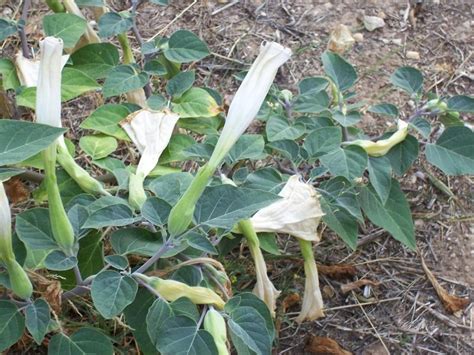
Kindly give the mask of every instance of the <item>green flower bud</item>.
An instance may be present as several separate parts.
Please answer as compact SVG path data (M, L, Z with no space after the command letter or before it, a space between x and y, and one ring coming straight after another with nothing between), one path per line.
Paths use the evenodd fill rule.
M11 259L3 261L8 272L10 283L11 288L14 293L19 297L24 299L28 299L31 297L33 290L31 282L28 277L27 274L20 264L14 259Z
M222 315L217 311L211 307L206 314L203 324L205 330L209 332L212 336L218 350L218 355L228 355L229 353L227 346L227 334L226 323Z

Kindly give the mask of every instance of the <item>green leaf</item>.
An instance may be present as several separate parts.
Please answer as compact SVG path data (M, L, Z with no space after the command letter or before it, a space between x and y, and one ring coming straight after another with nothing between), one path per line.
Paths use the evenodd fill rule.
M344 177L338 176L325 181L321 182L319 190L323 196L327 198L328 203L333 204L340 207L344 209L348 212L354 217L361 222L365 221L364 220L360 209L360 205L357 199L357 193L354 188L348 180Z
M155 179L150 183L148 187L154 194L168 203L173 206L174 206L179 199L184 193L191 183L193 179L193 177L190 173L186 172L182 172L176 173L169 174L159 177Z
M412 250L416 250L416 245L413 222L409 205L403 193L397 180L392 179L390 193L385 204L381 202L375 190L371 186L360 188L359 198L364 212L372 223L386 230L396 239L401 242Z
M111 271L107 270L98 274L94 279L91 286L91 294L94 305L103 317L107 319L110 319L120 314L128 305L132 303L135 298L137 292L138 286L134 279L127 275L123 275L116 271Z
M326 89L328 87L329 83L327 79L323 77L308 77L301 80L298 84L298 86L300 94L317 93L321 92L321 91Z
M131 112L127 106L118 104L105 104L97 109L85 120L81 123L80 127L84 129L89 129L112 136L118 139L125 140L129 140L128 136L119 124L123 120L128 116Z
M4 351L17 342L21 337L23 333L25 325L25 319L14 304L8 301L4 300L0 300L0 351Z
M294 162L298 161L300 150L300 148L296 142L292 140L277 140L279 141L270 142L265 146L280 153L282 156Z
M158 5L165 6L169 5L169 0L150 0L150 2Z
M210 54L210 52L206 44L197 37L194 33L186 30L178 30L171 35L168 42L168 48L164 52L165 57L172 62L181 63L187 63L200 60Z
M69 337L62 333L60 333L51 338L48 348L48 355L81 355L90 354L113 355L114 351L113 347L108 337L97 330L93 328L89 328L85 327L80 329L70 337Z
M196 205L194 216L197 224L223 228L231 228L240 220L249 218L253 214L260 209L279 199L279 196L268 192L235 187L228 185L221 185L217 186L207 187Z
M105 77L110 69L119 64L119 53L117 47L110 43L94 43L85 46L79 49L72 54L71 57L73 64L73 68L82 72L94 79L100 79Z
M59 250L55 250L48 254L44 262L45 267L50 270L59 271L69 270L73 268L73 267L77 265L77 258L74 256L67 255L63 252Z
M48 327L51 320L49 304L45 300L41 299L37 299L32 303L28 304L25 310L26 327L30 333L37 344L39 345L43 342L44 337L48 331Z
M105 6L104 0L75 0L76 4L80 7L100 7Z
M0 165L16 164L38 153L47 147L66 131L66 129L54 127L46 125L19 120L0 119Z
M176 102L172 103L173 112L178 113L181 118L192 117L213 117L220 113L220 109L214 98L205 90L201 88L191 88L182 95Z
M169 203L157 197L151 197L146 200L141 210L142 215L146 220L155 225L161 226L167 223L168 217L172 207Z
M83 228L95 228L95 229L112 226L124 226L135 222L137 218L133 216L133 211L125 201L117 197L109 196L105 196L96 201L88 207L89 216L83 226Z
M416 117L408 123L413 127L426 139L430 137L431 132L431 124L425 119L421 117Z
M188 155L185 150L190 147L196 143L194 139L191 136L183 134L173 134L166 148L160 157L159 164L168 164L172 162L184 161L188 159Z
M156 346L156 342L159 336L159 332L161 331L161 328L168 319L174 316L173 310L167 302L159 298L153 302L148 311L146 318L147 331L152 343Z
M303 94L298 95L293 103L292 108L295 112L304 113L312 113L316 114L327 110L329 106L330 102L329 96L326 91L322 91L318 92L314 91L308 91Z
M57 14L47 15L43 17L43 28L46 35L60 38L63 40L65 48L72 48L86 31L86 20L78 16L67 13L55 13Z
M315 158L338 149L342 141L342 133L340 127L325 127L314 130L305 138L303 145L304 149L306 150L310 157Z
M392 172L392 168L390 164L390 160L385 156L375 158L370 156L368 163L369 179L371 183L378 195L383 204L385 204L389 196L391 188Z
M269 119L266 125L266 129L267 139L271 142L284 139L294 140L302 136L305 132L305 126L299 123L291 124L285 117L278 115L272 115Z
M167 75L168 72L164 64L163 64L158 60L154 60L148 61L144 66L144 71L151 75L163 76Z
M191 88L195 80L195 71L185 71L179 73L172 78L168 81L165 88L169 96L178 97Z
M105 158L116 150L118 146L118 144L115 138L106 136L82 136L79 142L80 148L94 160Z
M111 236L111 243L115 252L122 255L135 254L146 256L151 256L161 248L162 242L161 236L145 229L137 228L123 228L113 232Z
M232 164L240 160L251 159L258 159L262 157L265 143L263 137L260 135L252 134L244 134L239 138L235 144L231 149L228 154L228 158Z
M205 330L199 329L195 321L185 316L175 316L177 317L168 318L165 324L160 326L156 334L156 347L159 352L164 355L173 354L217 354L217 349L211 334Z
M347 127L352 126L357 123L361 120L361 116L359 112L357 111L350 111L345 114L344 114L340 111L335 111L333 115L334 120L335 120L344 127Z
M462 112L474 113L474 98L469 96L463 95L458 95L450 98L447 100L448 109L453 111Z
M6 38L14 34L18 31L17 24L13 21L6 19L1 18L0 21L0 42L4 41Z
M14 176L16 176L26 171L22 169L10 168L0 168L0 182L1 182L5 181Z
M324 155L320 158L322 164L327 167L332 174L336 176L342 176L351 181L361 176L367 166L368 155L363 148L352 145L345 148L338 148L331 152Z
M322 210L325 214L323 217L323 222L341 238L352 250L355 250L357 246L358 228L356 220L350 213L343 209L339 205L332 203L328 202L325 197L321 197L320 200Z
M353 86L357 79L357 74L353 66L349 63L343 58L337 54L329 51L323 53L321 58L323 63L323 67L325 72L334 83L340 92L342 92L348 89Z
M474 134L470 128L466 127L451 127L446 129L436 142L436 144L427 144L425 148L425 154L428 161L443 171L446 175L457 175L474 174Z
M238 354L248 354L252 351L259 355L266 355L271 353L272 343L271 345L272 340L265 326L265 320L255 309L247 306L236 308L231 314L231 318L228 322L229 331L234 345L236 347Z
M196 232L192 232L185 233L187 234L183 237L187 244L193 248L197 249L210 254L217 254L217 252L215 248L211 242L209 240L207 236L204 236Z
M117 269L122 270L126 270L130 266L127 258L121 255L109 255L104 258L104 259L107 264Z
M147 290L143 288L139 288L137 295L133 303L126 307L124 311L126 323L132 328L133 335L138 344L141 351L145 355L156 355L156 350L147 332L147 325L145 321L149 309L155 300L155 296L153 295Z
M374 113L391 117L398 117L399 113L398 109L395 105L388 103L380 103L382 104L377 104L370 107L369 107L368 111Z
M398 144L392 148L390 150L386 155L389 159L393 170L396 174L400 176L404 174L409 168L418 156L418 149L419 145L418 141L414 136L408 135L403 142Z
M420 71L412 67L406 66L397 69L390 78L390 82L394 85L400 88L406 92L411 95L419 93L422 89L423 83L423 77Z
M16 218L16 232L19 238L29 249L48 250L53 250L59 248L53 236L50 222L48 209L44 208L33 208L18 214Z
M268 192L278 193L281 189L285 183L280 173L276 169L272 168L264 168L253 172L248 175L244 184L244 188L245 187L258 190L270 191Z
M187 297L181 297L170 304L175 316L185 316L197 322L199 321L200 315L196 305ZM202 280L202 272L198 268L194 266L189 265L179 268L173 275L173 279L187 284L193 286L198 286ZM181 274L185 278L180 278Z
M10 59L0 58L0 79L1 79L0 83L4 90L16 89L21 85L17 76L16 69L14 63Z
M107 74L103 88L103 93L106 98L126 93L131 91L136 90L145 86L148 81L149 77L147 73L142 71L135 65L119 65L109 71Z
M112 12L108 12L101 16L98 22L99 32L99 36L103 38L111 37L128 31L133 25L133 18L130 13L126 12L118 13Z

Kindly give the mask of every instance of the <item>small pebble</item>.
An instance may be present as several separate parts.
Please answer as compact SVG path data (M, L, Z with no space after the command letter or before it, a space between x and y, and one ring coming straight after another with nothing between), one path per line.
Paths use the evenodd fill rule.
M420 55L419 52L413 51L407 51L406 53L406 57L407 59L418 60L420 59Z

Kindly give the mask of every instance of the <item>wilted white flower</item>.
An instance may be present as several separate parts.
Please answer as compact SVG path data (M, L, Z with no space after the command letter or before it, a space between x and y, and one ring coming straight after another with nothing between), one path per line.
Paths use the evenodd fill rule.
M279 194L282 198L257 212L251 219L252 224L257 232L271 232L286 233L301 239L311 241L319 241L317 230L320 219L324 214L321 209L319 202L318 195L313 186L302 181L298 175L291 176Z
M8 199L5 191L4 186L2 181L0 181L0 260L10 259L14 257L12 246L11 235L11 213Z
M224 126L210 161L210 165L218 165L238 139L243 134L257 114L275 78L278 69L282 65L289 59L292 53L290 49L282 46L274 42L267 42L261 46L260 53L252 65L232 100Z
M29 87L36 87L38 83L38 79L40 66L40 59L31 59L24 57L21 51L16 54L15 61L17 75L22 86ZM61 67L62 69L69 59L69 55L61 55Z
M179 116L169 110L159 111L154 111L143 109L130 114L121 124L122 126L139 151L141 156L136 172L130 176L130 182L129 191L130 195L129 200L135 208L141 208L146 199L146 195L143 189L143 181L155 167L162 153L168 144Z

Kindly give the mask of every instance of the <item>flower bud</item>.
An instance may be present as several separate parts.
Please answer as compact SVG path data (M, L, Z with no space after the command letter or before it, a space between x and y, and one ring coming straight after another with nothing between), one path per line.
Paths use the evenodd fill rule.
M230 355L227 346L227 334L226 323L222 315L217 311L211 307L207 312L205 316L203 324L205 330L209 332L212 336L218 350L218 355Z
M4 263L9 275L10 285L13 292L19 297L25 299L29 299L33 292L33 288L31 282L22 266L14 259L6 260L5 259Z

